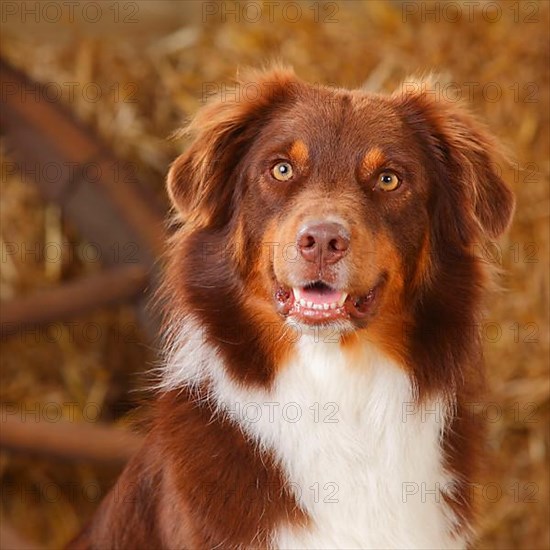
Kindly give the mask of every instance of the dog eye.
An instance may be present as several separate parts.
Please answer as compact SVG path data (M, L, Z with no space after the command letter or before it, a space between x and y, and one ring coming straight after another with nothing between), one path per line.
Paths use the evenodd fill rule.
M287 181L291 179L293 175L293 169L290 163L286 162L279 162L271 169L271 173L274 178L279 181Z
M401 182L397 175L392 172L387 171L381 173L378 177L376 187L384 191L393 191L400 186Z

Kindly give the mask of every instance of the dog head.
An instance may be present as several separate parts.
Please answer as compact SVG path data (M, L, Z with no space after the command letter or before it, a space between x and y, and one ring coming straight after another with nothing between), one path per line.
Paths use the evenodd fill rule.
M513 195L498 173L496 142L476 120L461 107L420 92L415 84L388 96L314 86L302 82L289 70L280 69L262 73L251 73L229 98L219 97L202 108L186 130L193 139L187 151L174 162L168 175L168 192L185 225L175 237L170 289L181 289L182 307L201 317L211 336L220 340L228 325L235 327L237 340L250 330L251 340L257 343L259 327L275 328L286 325L331 329L344 339L364 333L399 355L403 323L425 328L428 316L434 325L454 319L453 331L460 330L460 311L471 310L478 296L475 289L484 284L481 269L471 254L473 242L502 234L513 214Z

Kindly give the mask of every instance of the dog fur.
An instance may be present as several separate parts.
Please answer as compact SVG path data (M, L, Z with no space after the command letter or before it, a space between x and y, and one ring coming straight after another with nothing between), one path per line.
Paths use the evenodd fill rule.
M472 415L470 405L481 400L483 372L479 325L482 300L491 280L488 266L474 254L474 245L504 232L512 217L514 198L498 172L499 145L462 106L439 99L408 84L390 96L314 86L300 81L290 69L250 72L240 82L238 97L217 97L201 109L185 131L193 141L169 170L167 189L181 224L171 239L162 294L165 313L166 345L158 397L147 441L71 548L465 548L473 532L475 512L470 488L481 456L484 428ZM326 304L299 306L299 289L317 299L339 292L344 304L335 309ZM317 245L326 256L311 255ZM386 190L387 182L399 182L395 189ZM311 233L302 244L303 226Z

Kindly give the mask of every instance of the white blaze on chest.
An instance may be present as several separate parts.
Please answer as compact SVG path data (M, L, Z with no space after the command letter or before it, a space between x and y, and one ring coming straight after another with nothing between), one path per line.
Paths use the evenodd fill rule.
M464 548L464 541L452 538L449 534L455 520L439 491L451 488L452 480L444 471L441 441L445 412L442 401L419 408L414 403L410 381L406 373L371 345L353 356L357 364L350 364L351 359L336 342L316 342L313 338L301 337L295 356L279 372L275 385L270 391L250 389L236 384L220 368L208 369L208 378L212 381L219 404L239 426L261 446L271 451L278 460L301 507L311 519L307 527L280 526L274 535L273 546L278 548Z
M361 364L349 365L350 357L335 343L315 342L312 338L302 338L296 356L282 370L271 393L238 389L230 413L247 433L274 453L281 463L299 503L313 521L308 528L282 527L277 533L274 546L284 548L437 548L461 547L461 543L450 538L451 516L439 491L452 481L443 471L440 441L444 418L443 402L419 408L414 403L410 381L405 372L373 348L366 349Z

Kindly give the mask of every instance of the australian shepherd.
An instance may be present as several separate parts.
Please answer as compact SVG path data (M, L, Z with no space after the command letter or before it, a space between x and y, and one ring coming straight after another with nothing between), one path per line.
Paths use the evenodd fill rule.
M471 487L479 460L483 429L471 413L483 386L481 345L478 330L482 298L491 278L487 265L475 255L475 244L500 235L509 225L515 200L500 175L497 141L462 107L439 98L412 81L390 96L309 85L285 68L249 73L232 94L209 101L188 125L189 147L170 167L167 189L181 224L171 239L163 293L166 321L165 360L151 427L142 451L132 460L87 527L71 544L72 548L122 549L283 548L465 548L473 532L474 508Z

